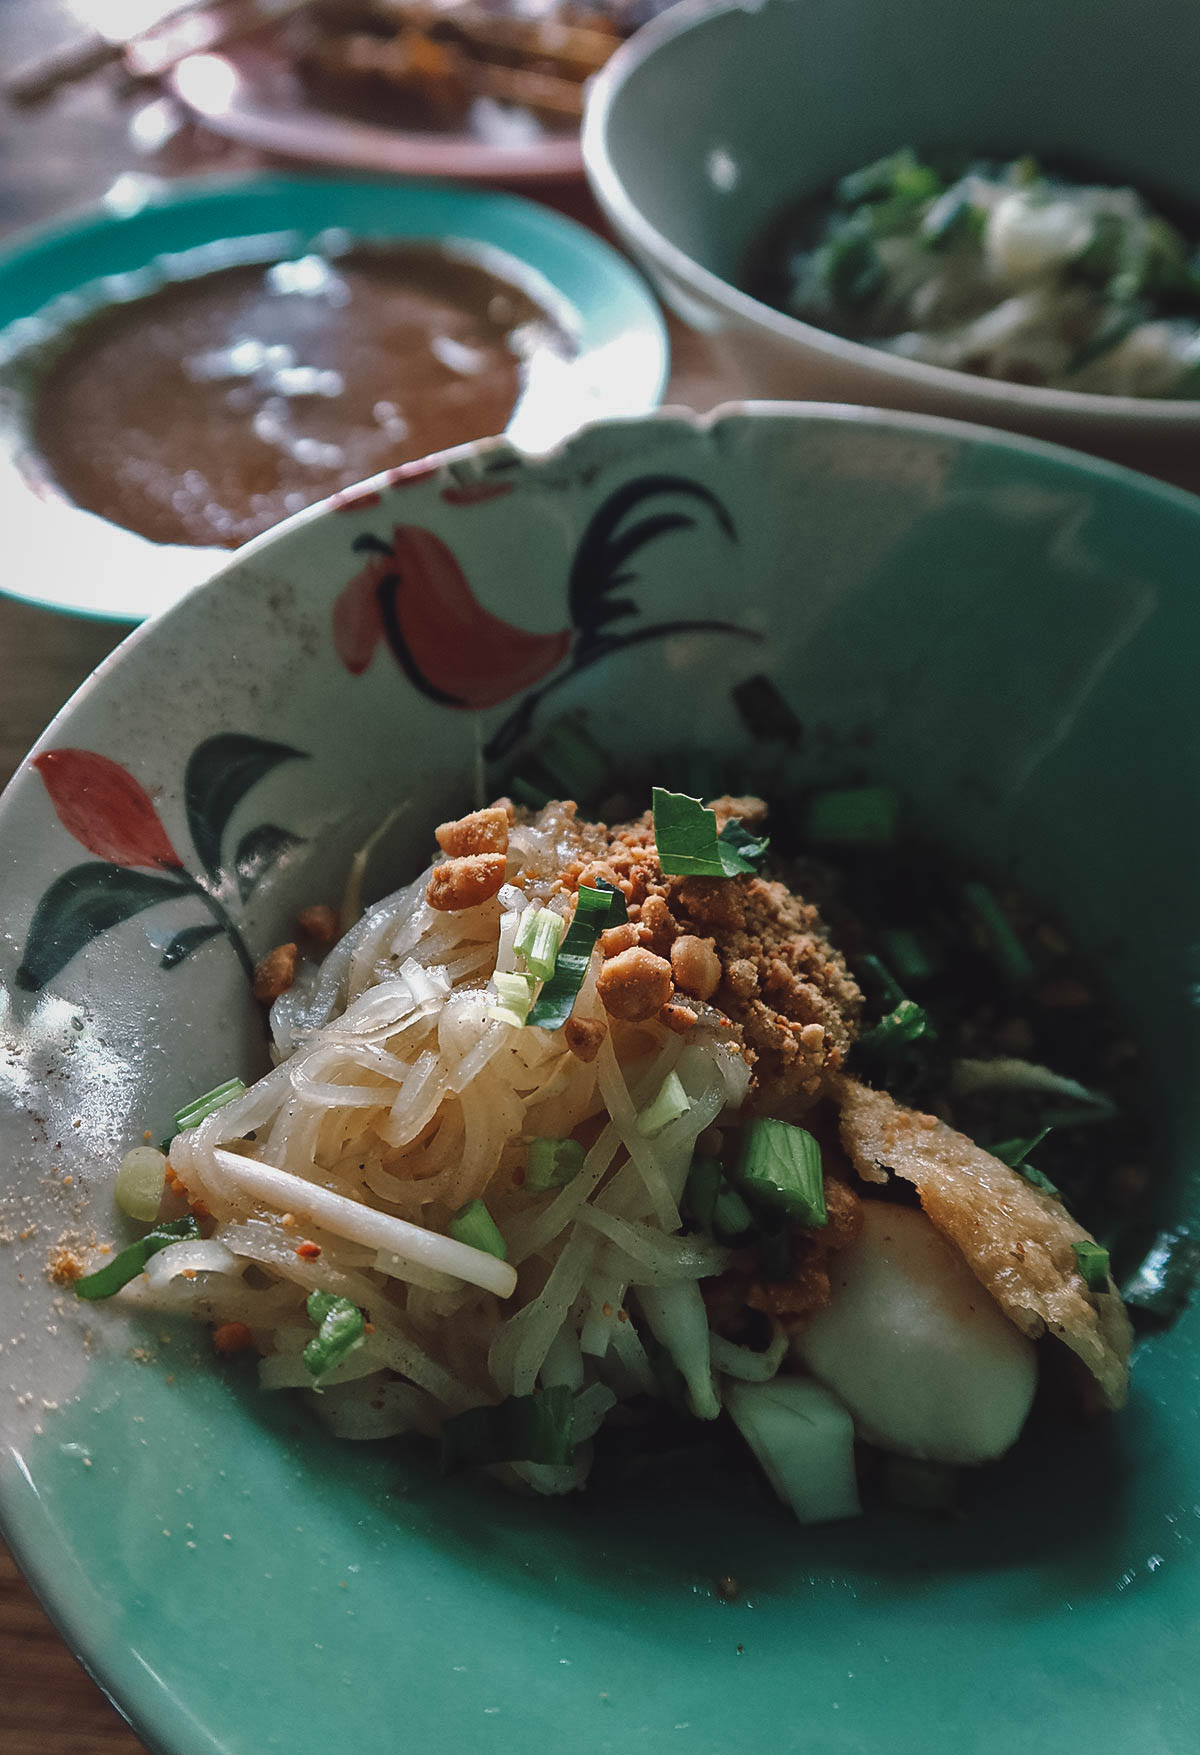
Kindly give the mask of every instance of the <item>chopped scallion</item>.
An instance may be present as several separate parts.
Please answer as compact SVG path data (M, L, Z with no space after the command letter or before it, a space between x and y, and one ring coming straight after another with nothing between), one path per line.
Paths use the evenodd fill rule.
M749 833L738 818L730 818L718 833L716 814L704 806L701 799L655 787L652 794L655 840L661 867L665 875L725 877L754 873L770 842Z
M819 844L842 845L889 845L895 838L899 814L899 799L894 789L884 786L860 786L819 790L809 797L805 819L805 832L808 840Z
M1078 1270L1088 1289L1095 1292L1109 1291L1110 1279L1110 1259L1108 1249L1088 1239L1071 1244Z
M542 909L538 911L533 940L525 955L527 966L536 977L544 980L552 977L559 948L566 929L565 919L552 909Z
M118 1208L129 1217L141 1223L151 1223L156 1219L164 1190L168 1158L154 1146L143 1145L134 1148L123 1157L114 1182L114 1199Z
M443 1474L463 1467L518 1462L564 1465L573 1459L574 1394L569 1385L559 1384L525 1396L507 1398L496 1405L472 1408L447 1420L443 1425L441 1460Z
M318 1334L304 1348L303 1359L306 1369L315 1380L321 1378L363 1342L366 1324L362 1311L347 1298L316 1290L307 1298L306 1307L310 1319L318 1329Z
M515 952L523 957L527 957L532 947L537 929L538 917L542 911L537 904L531 904L522 911L513 947Z
M602 880L593 887L581 886L577 892L575 913L558 950L553 973L544 986L526 1020L530 1025L555 1030L567 1021L585 977L592 953L601 932L627 920L624 894Z
M197 1238L201 1235L195 1218L190 1214L180 1219L156 1224L154 1229L122 1251L101 1269L76 1281L73 1288L77 1296L92 1301L112 1296L142 1272L150 1257L180 1240Z
M507 1247L503 1236L482 1199L476 1199L468 1203L451 1218L449 1228L451 1236L460 1243L482 1251L501 1260L507 1260Z
M691 1103L676 1072L672 1071L667 1074L653 1101L638 1115L636 1124L638 1133L647 1137L653 1137L690 1110Z
M245 1094L246 1086L240 1078L232 1078L197 1098L174 1115L176 1130L183 1131L197 1125L217 1110L237 1098Z
M1013 985L1026 986L1034 979L1035 971L1031 958L1001 907L986 885L976 880L964 884L963 897L986 935L990 949L1001 972Z
M930 1020L922 1007L912 1000L905 999L860 1038L859 1046L869 1052L892 1051L931 1032Z
M533 1000L534 983L531 977L523 974L496 972L492 977L499 1003L490 1009L488 1015L490 1019L520 1028L526 1023Z
M525 1184L526 1189L536 1192L562 1187L571 1181L582 1167L586 1156L585 1149L581 1143L571 1138L536 1138L530 1141Z
M817 1140L804 1129L778 1120L758 1117L745 1128L735 1176L742 1192L770 1207L779 1209L804 1226L819 1227L827 1224L821 1153Z

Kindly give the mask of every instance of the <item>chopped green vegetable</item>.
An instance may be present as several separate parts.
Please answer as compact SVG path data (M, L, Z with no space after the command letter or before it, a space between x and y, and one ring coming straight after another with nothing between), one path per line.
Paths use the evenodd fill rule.
M767 1206L779 1209L804 1226L819 1227L827 1223L820 1147L816 1139L804 1129L779 1120L760 1118L751 1121L743 1131L741 1150L735 1175L743 1192Z
M581 886L577 892L575 913L560 946L552 975L543 988L526 1021L530 1025L548 1029L558 1028L567 1021L585 977L593 950L601 932L626 920L627 913L624 895L602 879L592 888Z
M727 877L753 873L770 843L750 834L738 818L730 818L718 834L716 815L697 798L655 787L653 791L653 817L656 844L661 867L665 875Z
M819 251L818 258L821 274L829 289L830 295L837 305L855 309L868 303L886 282L886 270L871 232L869 220L865 226L853 220L844 225Z
M534 978L524 974L497 972L492 977L498 997L498 1004L490 1009L488 1018L520 1028L527 1022L533 1000Z
M1061 1199L1061 1193L1057 1186L1027 1161L1029 1154L1038 1147L1052 1129L1048 1125L1043 1127L1033 1136L1003 1141L987 1148L993 1156L1017 1171L1031 1184L1052 1197Z
M860 1038L859 1047L870 1052L888 1052L932 1032L932 1028L928 1015L920 1005L910 999L905 999Z
M468 1203L451 1218L449 1226L450 1234L456 1241L502 1260L507 1260L507 1246L503 1236L483 1200L478 1198Z
M362 1311L347 1298L316 1290L307 1298L306 1307L310 1319L317 1327L318 1333L303 1349L303 1363L314 1380L324 1376L363 1343L365 1323Z
M672 1122L686 1114L691 1109L691 1103L676 1072L672 1071L667 1074L653 1101L638 1115L636 1124L638 1133L648 1138L661 1132Z
M181 1240L199 1238L200 1232L195 1218L190 1214L177 1220L162 1222L140 1239L123 1250L101 1269L76 1281L73 1288L77 1296L92 1301L112 1296L142 1272L151 1256Z
M882 930L878 936L901 981L920 983L931 979L938 969L938 964L924 937L912 929L897 927Z
M560 1384L525 1396L509 1397L495 1405L472 1408L447 1420L442 1429L441 1467L446 1474L463 1467L518 1462L565 1465L573 1459L574 1393L568 1385Z
M532 948L537 928L538 915L542 912L537 904L530 904L522 912L513 946L514 952L525 958Z
M174 1115L175 1127L180 1131L193 1128L214 1112L245 1093L246 1087L241 1078L233 1078L197 1098Z
M533 975L544 980L552 977L559 948L566 930L566 922L562 915L550 909L541 909L538 913L535 933L530 947L525 953L527 966Z
M570 1138L536 1138L530 1141L525 1184L526 1189L537 1192L562 1187L571 1181L582 1167L587 1155L582 1143Z
M922 163L911 147L904 147L842 178L837 185L837 199L844 206L854 207L860 204L898 196L918 200L929 200L941 191L941 179L931 167Z
M118 1208L129 1217L141 1223L151 1223L156 1219L165 1187L167 1160L165 1154L153 1146L143 1145L134 1148L123 1157L114 1182L114 1201Z
M1014 985L1025 986L1032 982L1036 972L1031 958L1001 907L986 885L976 880L964 884L963 894L968 906L985 932L989 946L1001 973Z
M808 840L819 844L884 846L892 843L895 837L899 813L899 798L892 788L884 786L860 786L819 790L809 797L805 818L805 832Z
M1071 1244L1078 1269L1088 1289L1095 1292L1106 1292L1110 1287L1110 1257L1107 1249L1089 1239Z

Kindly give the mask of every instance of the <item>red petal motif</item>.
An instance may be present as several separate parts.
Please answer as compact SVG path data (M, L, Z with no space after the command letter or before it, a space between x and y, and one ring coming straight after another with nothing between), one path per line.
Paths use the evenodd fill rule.
M360 675L367 669L383 631L377 600L377 587L381 578L393 569L390 558L380 557L371 560L347 585L335 600L333 611L333 637L336 653L352 675Z
M471 709L499 704L543 678L567 656L572 640L571 629L545 634L527 632L494 616L478 603L451 550L435 533L416 527L397 527L393 547L397 580L394 618L413 666L434 688Z
M146 791L129 772L111 759L87 750L67 748L48 751L33 759L61 823L78 842L99 858L124 867L163 867L182 869L182 861L171 844Z

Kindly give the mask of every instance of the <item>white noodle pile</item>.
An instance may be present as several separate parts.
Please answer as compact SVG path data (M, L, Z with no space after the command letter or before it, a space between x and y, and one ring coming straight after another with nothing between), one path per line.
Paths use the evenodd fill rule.
M428 874L370 909L330 953L318 974L299 981L272 1009L277 1066L255 1086L174 1141L171 1166L214 1217L213 1239L164 1249L124 1296L213 1320L247 1323L262 1354L261 1379L266 1388L312 1388L301 1353L314 1334L304 1301L317 1288L350 1299L368 1315L366 1340L323 1379L318 1406L335 1433L363 1439L410 1431L434 1434L449 1414L560 1383L576 1391L576 1460L568 1469L522 1463L505 1470L539 1492L567 1492L585 1478L593 1434L619 1397L659 1391L639 1323L673 1354L698 1411L715 1414L717 1403L698 1280L721 1270L727 1252L680 1233L679 1205L696 1138L727 1106L740 1107L750 1078L743 1059L697 1029L686 1044L658 1024L614 1025L601 1011L591 970L574 1011L610 1026L598 1057L588 1064L570 1054L563 1034L491 1020L493 971L513 969L516 921L531 899L569 911L557 874L579 850L578 831L557 806L512 831L509 870L523 877L480 908L439 914L424 900ZM577 1136L588 1147L583 1167L563 1189L537 1195L523 1188L529 1140ZM450 1215L481 1196L507 1241L507 1263L448 1237ZM648 1139L636 1119L673 1069L691 1102L687 1112ZM301 1239L319 1245L319 1256L295 1253Z

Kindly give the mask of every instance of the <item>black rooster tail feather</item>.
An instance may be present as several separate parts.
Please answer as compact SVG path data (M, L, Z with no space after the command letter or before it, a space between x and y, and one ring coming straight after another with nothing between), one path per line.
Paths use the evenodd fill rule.
M622 534L618 530L627 515L648 499L667 494L687 497L708 507L727 539L736 542L736 531L726 508L708 489L685 477L664 474L637 477L610 495L591 518L578 546L569 577L569 605L572 622L582 631L612 617L601 612L605 596L617 586L629 582L632 574L622 570L632 555L664 533L693 527L696 519L681 512L663 512L646 517Z

